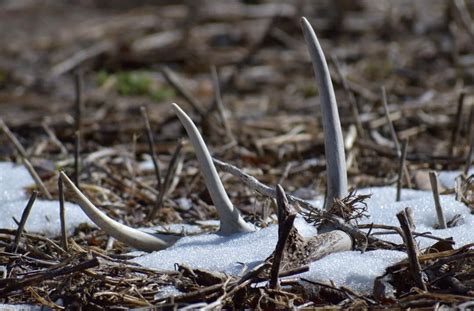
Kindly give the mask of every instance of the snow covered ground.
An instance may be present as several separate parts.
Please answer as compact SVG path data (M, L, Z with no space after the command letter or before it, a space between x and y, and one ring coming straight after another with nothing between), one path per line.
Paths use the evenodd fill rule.
M26 169L22 165L6 162L0 162L0 210L2 217L0 217L0 228L17 229L18 226L13 219L20 220L23 211L29 199L24 189L29 186L34 184L33 180ZM37 199L32 208L24 229L28 232L42 233L49 236L56 236L60 234L59 205L59 201L47 201ZM89 219L77 205L69 203L65 203L66 223L68 231L72 233L77 226L82 223L88 223L93 225Z
M168 270L173 269L175 263L185 263L190 267L221 271L231 274L239 274L245 266L253 267L268 257L274 249L277 241L277 226L274 225L253 233L237 234L229 237L225 237L214 234L186 237L180 240L173 246L165 250L144 255L133 261L149 267ZM441 201L446 219L450 220L457 214L462 215L462 223L455 227L441 230L433 228L437 222L432 193L428 191L408 190L402 190L402 202L395 202L396 189L391 187L380 187L376 188L361 189L358 193L373 194L367 201L370 217L364 219L359 223L372 223L399 226L396 213L407 207L411 207L414 213L417 232L432 232L433 235L441 237L453 237L457 247L474 242L474 215L461 203L454 200L454 196L442 196ZM364 253L356 252L347 252L332 254L311 264L310 270L300 276L310 280L320 281L331 280L338 285L344 285L360 291L371 291L374 279L384 273L385 268L405 258L406 254L398 251L378 250ZM304 236L308 237L316 234L314 227L308 224L302 219L297 219L296 226ZM421 249L432 245L436 241L426 238L416 238ZM396 235L380 236L385 240L401 243L401 238Z
M139 256L134 261L148 267L164 270L173 270L175 262L198 268L221 271L231 274L240 274L246 266L250 268L266 259L274 249L277 239L277 226L273 225L253 233L237 234L226 238L215 234L208 234L185 237L168 249ZM445 215L448 221L458 214L462 215L463 222L455 227L442 230L433 228L437 221L431 192L412 190L402 190L402 202L395 202L395 189L390 187L361 189L358 193L369 193L373 196L367 201L370 217L362 220L361 223L372 223L399 226L395 213L407 207L413 208L417 232L432 232L434 236L453 237L457 247L474 242L474 217L464 205L454 200L453 196L441 196L441 202ZM330 255L309 265L311 270L299 276L312 280L324 281L331 280L338 285L345 285L360 291L371 291L374 278L384 273L385 268L405 258L407 254L396 251L378 250L364 253L356 252L345 252ZM11 163L0 163L0 209L3 215L0 219L0 228L18 228L12 217L19 219L28 199L23 188L34 183L23 166L17 166ZM26 226L26 230L51 235L58 235L60 231L59 214L59 205L57 201L47 201L37 200L32 210ZM73 230L78 224L90 221L76 204L66 204L67 224L69 230ZM307 237L314 236L316 232L315 228L298 217L295 224L302 234ZM442 182L449 186L458 173L443 173ZM423 248L433 244L433 240L417 238L419 245ZM402 242L397 235L387 235L380 238L396 242ZM170 229L180 231L179 225L171 225ZM197 228L184 226L184 230L193 231Z

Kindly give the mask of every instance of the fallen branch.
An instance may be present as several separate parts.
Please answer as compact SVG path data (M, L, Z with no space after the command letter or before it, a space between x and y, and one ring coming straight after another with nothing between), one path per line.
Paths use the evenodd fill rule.
M397 217L400 223L401 228L403 232L403 239L406 245L407 249L408 257L410 265L410 270L413 278L415 282L422 290L426 291L427 287L424 278L418 257L418 253L417 249L416 244L413 238L408 220L404 211L403 211L399 213L398 212Z
M277 196L278 220L279 221L278 240L274 253L270 277L270 288L274 289L278 288L278 277L280 269L281 260L284 255L285 246L294 222L296 215L296 213L290 209L285 193L283 189L279 184L276 188Z

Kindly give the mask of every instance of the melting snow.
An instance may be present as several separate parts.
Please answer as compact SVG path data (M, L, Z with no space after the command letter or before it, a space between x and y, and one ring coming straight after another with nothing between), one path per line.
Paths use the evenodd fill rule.
M227 237L211 234L183 238L171 247L165 250L144 255L133 260L145 266L159 269L172 270L175 263L183 263L195 268L221 271L231 274L240 274L245 266L251 268L266 259L273 251L277 241L277 226L273 225L253 233L237 234ZM365 219L360 223L372 223L399 226L396 213L407 207L411 207L414 213L417 232L432 232L434 236L445 237L453 237L457 247L474 242L474 217L464 205L454 200L454 196L442 196L441 201L446 219L450 220L457 214L462 215L463 222L456 227L440 230L433 227L437 223L432 194L428 191L408 190L402 190L402 202L395 202L396 189L389 187L361 189L358 193L373 194L367 201L370 217ZM377 250L364 253L356 252L347 252L332 254L320 260L310 264L310 271L299 276L310 280L319 281L333 280L337 285L344 285L360 291L371 291L375 277L382 275L387 267L407 257L404 252L384 250ZM304 236L309 237L316 234L315 228L307 223L302 219L298 218L295 225ZM421 248L431 245L436 241L425 238L416 238ZM395 235L385 235L379 238L400 243L402 239Z
M162 270L173 270L175 263L183 263L195 268L221 271L231 274L240 274L246 267L250 268L266 259L273 252L277 239L277 226L273 225L253 233L237 234L226 238L215 234L207 234L184 237L171 247L165 250L143 255L132 260L145 266ZM457 247L474 242L474 217L464 205L454 200L453 196L441 196L441 202L445 215L448 221L458 214L462 215L463 221L457 227L440 230L433 227L437 221L431 192L412 190L402 190L402 202L395 202L395 189L390 187L361 189L358 193L369 193L373 196L367 201L370 217L360 222L399 226L395 214L407 206L413 209L417 232L431 232L436 236L454 238ZM310 280L324 281L331 280L338 285L345 285L360 291L371 291L375 277L383 274L386 267L406 258L406 254L398 251L378 250L364 253L356 252L347 252L332 254L318 261L311 263L309 271L300 276ZM12 217L19 219L28 199L24 191L25 187L33 184L33 180L22 166L17 166L11 163L0 163L0 209L4 215L0 219L0 228L18 228ZM58 201L37 200L28 219L25 230L52 235L58 235L60 230ZM84 222L91 223L79 207L70 203L66 204L67 224L69 230ZM298 217L295 224L303 236L308 237L316 235L316 229ZM199 232L198 226L170 225L165 228L171 231ZM453 180L460 172L447 172L439 175L444 185L453 185ZM416 238L422 248L431 245L435 241L425 238ZM396 235L379 236L387 240L400 243L401 239ZM316 204L322 205L322 201L317 199Z
M13 219L20 220L23 211L28 201L28 197L25 192L24 188L35 183L27 171L23 166L7 162L0 162L0 210L2 214L0 218L0 228L17 229L18 226ZM56 236L60 234L59 205L59 201L49 201L37 199L32 208L24 229L29 232L42 233L49 236ZM93 224L77 205L69 203L65 203L66 223L69 232L72 233L75 227L82 223Z
M444 171L439 173L439 180L441 184L445 187L450 188L454 188L455 184L455 179L462 173L459 171ZM474 168L473 168L468 171L467 177L468 176L474 174Z

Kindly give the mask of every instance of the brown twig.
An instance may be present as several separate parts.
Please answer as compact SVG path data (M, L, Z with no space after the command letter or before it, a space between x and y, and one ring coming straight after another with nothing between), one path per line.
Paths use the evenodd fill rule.
M438 177L435 171L430 171L429 173L430 181L432 189L435 205L438 221L439 227L442 229L447 229L445 217L444 216L442 207L440 203L439 190L438 186L439 182L438 181Z
M343 87L345 91L349 97L349 101L351 105L351 109L352 113L356 126L358 134L361 137L365 137L365 134L361 120L358 106L357 99L354 94L354 93L349 87L346 79L344 75L343 74L338 61L336 57L332 55L331 58L337 73L340 78Z
M80 189L80 159L81 139L81 132L79 131L75 131L74 134L74 141L75 139L74 148L74 182L76 186Z
M469 151L466 160L466 162L464 170L464 175L467 176L473 160L474 156L474 127L472 123L474 122L474 106L471 106L469 121L468 134L469 132Z
M82 72L79 68L74 75L75 89L75 134L74 157L74 165L75 175L74 181L76 186L80 189L80 161L81 143L82 121L83 99L83 76Z
M243 183L250 188L267 197L270 197L276 199L277 195L275 190L259 181L254 177L244 172L240 169L235 166L213 158L213 162L219 169L231 174L238 178ZM317 209L314 205L305 200L296 197L289 194L287 194L288 201L292 204L298 204L302 207L308 210L313 210Z
M38 274L20 280L14 279L9 280L9 281L4 288L0 289L0 297L4 297L13 291L17 290L22 289L28 286L39 283L46 280L52 279L55 277L85 270L99 265L99 261L96 257L92 259L84 262L83 262L71 267L63 267L63 264L59 264L59 268L52 267L52 268Z
M291 230L296 216L296 214L290 207L284 190L281 185L277 185L276 188L277 198L278 218L279 224L278 235L278 239L273 258L273 261L270 274L270 281L269 285L271 289L276 289L279 287L278 282L278 277L280 269L281 261L284 255L283 253Z
M405 166L407 150L408 140L404 140L402 143L401 151L401 155L399 164L398 177L397 182L397 186L396 201L400 201L401 199L401 192L403 175L404 171L403 169Z
M157 186L156 187L157 191L161 194L162 190L162 186L160 169L158 163L157 157L155 149L153 135L150 124L146 108L143 106L140 108L143 119L145 126L150 155L151 156L157 182ZM158 199L157 198L156 205L156 210L160 204Z
M0 121L0 126L5 134L9 140L14 146L15 148L22 158L28 158L26 151L14 134L11 131L4 121L1 118Z
M59 175L58 180L59 203L60 211L61 233L61 246L67 253L69 250L67 238L66 224L65 215L65 208L64 203L65 199L64 194L63 181L61 175Z
M200 115L201 119L205 119L205 112L201 103L194 97L183 87L175 73L169 68L164 66L160 68L160 70L164 77L171 86L177 91L179 95L185 99L196 112Z
M61 154L66 155L68 154L67 148L64 145L58 138L54 132L50 127L47 122L48 121L45 121L41 123L43 129L46 133L53 144L57 146L60 150Z
M474 28L472 19L470 15L469 10L464 0L452 0L452 6L459 18L461 25L465 30L472 40L474 40Z
M423 153L407 153L406 159L412 162L427 164L453 165L461 165L465 163L465 157L454 157L442 155L434 155ZM396 152L391 148L386 147L378 144L370 140L364 139L360 139L355 143L362 148L366 148L372 150L381 156L395 159L399 158Z
M411 274L416 283L422 290L426 291L427 287L425 281L423 277L421 266L418 259L418 253L415 241L414 241L410 227L406 216L405 211L402 211L397 214L397 217L400 223L401 228L403 232L403 237L407 250L410 267Z
M157 199L157 203L154 207L150 213L149 217L150 221L155 215L157 211L162 205L165 195L170 186L172 178L176 170L180 153L183 146L183 142L184 141L180 140L177 145L175 150L174 151L168 167L163 185L159 194Z
M19 225L15 235L14 241L11 248L12 249L14 253L16 253L18 248L19 242L27 220L30 213L32 207L37 197L37 191L33 191L27 204L24 210L23 211Z
M89 47L85 49L81 49L63 61L57 64L52 67L48 74L48 79L53 79L73 69L88 60L92 59L109 51L113 49L115 45L108 41L100 40L100 42L96 43Z
M393 122L390 116L390 112L389 110L387 97L386 90L384 86L382 86L381 89L382 97L382 101L385 115L386 121L389 126L390 131L395 147L399 160L402 156L402 152L397 134L394 127ZM410 177L407 166L405 164L403 167L404 172L405 180L408 186L408 188L411 188L411 184Z
M390 112L388 107L388 103L387 99L386 90L384 86L382 86L381 89L382 97L382 101L385 115L386 121L389 127L392 138L393 141L397 152L398 157L400 158L402 153L398 138L392 121L390 116Z
M35 183L41 191L47 198L47 199L52 200L52 196L44 184L31 163L28 158L25 150L21 144L1 118L0 120L0 126L7 137L14 146L18 153L19 153L23 163L35 182Z
M464 105L465 93L464 91L459 94L457 109L452 132L451 137L450 153L452 157L455 153L455 147L460 133L463 107Z
M243 67L250 63L252 59L257 53L262 46L266 38L271 34L275 24L281 14L277 13L271 17L266 26L264 30L259 37L248 49L245 54L235 65L230 75L222 82L221 86L222 92L228 90L231 86L235 84L237 78ZM213 100L213 102L208 109L206 115L208 115L216 108L217 102Z
M220 86L219 78L217 70L215 66L211 66L212 80L213 81L214 97L215 100L217 105L217 109L219 114L226 133L231 143L235 143L237 141L236 140L233 134L229 123L226 117L224 108Z
M416 224L414 220L414 218L413 209L410 207L405 207L404 211L407 218L410 229L413 232L416 228Z

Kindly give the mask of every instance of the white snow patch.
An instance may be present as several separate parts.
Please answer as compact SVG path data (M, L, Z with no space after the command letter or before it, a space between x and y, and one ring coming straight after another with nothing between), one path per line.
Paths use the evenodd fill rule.
M342 285L347 286L354 290L363 292L366 291L371 291L375 278L384 274L385 268L398 262L406 258L406 254L404 252L384 250L377 250L364 253L356 252L343 252L332 254L310 264L310 271L300 275L300 277L314 281L326 281L331 280L337 285Z
M277 241L277 226L273 225L253 233L237 234L227 237L211 234L183 238L171 247L165 250L137 257L133 261L148 267L165 270L173 270L175 263L184 264L197 268L220 271L235 275L241 273L244 266L251 268L265 260L273 251ZM412 208L418 232L431 231L435 236L446 237L453 236L457 247L470 243L474 241L474 217L464 205L454 200L453 196L441 196L441 202L445 215L448 220L457 214L461 214L463 218L463 223L457 227L440 230L433 227L437 223L432 194L428 191L402 190L402 202L395 202L396 189L389 187L361 189L358 193L373 194L367 201L370 217L365 219L360 223L372 223L399 226L396 213L408 206ZM332 280L338 285L345 285L362 292L371 291L375 277L382 275L387 267L405 258L407 254L397 251L377 250L363 253L357 252L347 252L332 254L318 261L311 263L309 271L300 276L315 281L325 281ZM301 233L306 237L317 235L314 226L308 224L301 218L297 218L295 224ZM432 245L436 241L425 238L416 238L421 247ZM387 235L380 238L401 243L401 239L395 235Z
M19 304L14 305L12 304L0 304L0 310L3 311L40 311L45 310L44 307L35 305Z
M151 157L150 158L144 161L138 163L138 167L140 171L150 171L154 170L154 165L152 160Z
M227 237L214 234L208 234L185 237L168 249L148 254L134 252L143 255L132 260L145 266L161 270L173 270L175 263L188 265L192 267L225 272L236 275L241 273L245 267L251 268L266 259L273 252L277 239L277 226L273 225L253 233L237 234ZM359 193L372 194L372 198L367 201L370 217L360 222L399 226L395 213L407 207L413 208L417 232L432 232L434 236L447 237L452 236L458 247L474 242L474 217L464 205L456 201L452 195L441 196L441 203L447 220L451 219L457 214L462 215L463 222L456 227L440 230L433 227L437 222L432 193L427 191L402 190L402 202L395 202L395 189L390 187L361 189ZM310 265L310 270L301 276L310 280L321 281L333 280L337 285L345 285L360 291L371 291L375 277L383 274L385 268L405 258L406 254L396 251L379 250L362 253L356 251L332 254ZM28 200L23 188L33 184L33 180L22 166L0 162L0 210L3 214L0 220L0 227L16 229L17 225L12 218L19 220ZM28 219L25 230L52 235L58 235L60 231L59 212L59 203L54 201L37 200ZM77 205L66 203L67 225L70 230L83 222L92 223ZM295 225L303 236L308 237L316 235L316 229L301 218L296 218ZM166 225L165 230L192 233L200 232L199 226L181 225ZM459 172L440 173L444 183L452 182ZM433 240L419 237L417 241L422 248L434 244ZM401 239L395 235L378 236L401 244ZM317 199L315 203L322 206L322 199ZM162 228L148 228L149 231ZM215 221L208 223L215 225Z
M166 286L161 288L157 294L155 294L154 299L156 300L161 299L165 299L169 297L177 296L183 293L174 286Z
M19 221L23 211L28 201L24 188L35 183L28 172L23 166L19 166L9 162L0 162L0 210L2 214L0 218L0 228L17 229L18 227L13 218ZM60 234L59 201L47 201L37 199L32 208L24 229L29 232L42 233L49 236L56 236ZM87 223L93 225L89 219L77 205L65 202L66 224L69 232L72 233L75 227L82 223Z
M444 187L449 188L454 188L455 186L455 180L458 176L462 174L462 172L460 171L443 171L441 172L440 172L438 177L440 182ZM474 174L474 168L473 168L468 171L467 177L473 174Z
M432 192L426 191L402 189L402 201L395 203L396 189L391 187L381 187L379 188L363 189L358 192L362 194L372 194L372 198L367 201L370 215L370 218L359 221L362 223L369 223L399 226L399 223L395 215L406 207L412 208L417 233L430 232L434 235L442 238L453 237L456 248L474 242L474 215L470 215L470 210L462 203L455 200L453 195L441 195L440 199L444 214L447 221L451 220L456 214L460 214L463 218L462 223L453 228L441 229L434 229L437 221ZM427 238L419 237L416 239L421 249L432 245L435 241ZM402 239L397 235L378 236L388 241L398 243L402 243ZM378 232L375 228L373 232Z
M194 268L198 268L221 271L232 274L239 274L244 266L240 263L244 263L251 268L269 256L274 249L277 237L277 226L270 226L270 227L251 233L247 233L235 234L231 236L222 236L215 234L208 234L182 238L176 244L165 250L152 253L132 260L147 267L163 270L174 270L175 263L180 263L188 265Z

